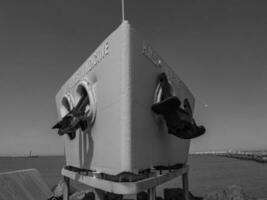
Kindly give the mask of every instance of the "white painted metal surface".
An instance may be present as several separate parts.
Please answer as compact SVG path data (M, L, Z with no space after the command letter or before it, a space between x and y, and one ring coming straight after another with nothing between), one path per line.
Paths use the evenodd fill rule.
M87 92L91 96L90 101L95 112L95 118L91 128L85 131L77 130L75 139L71 140L68 135L64 135L66 160L67 165L85 169L90 169L114 175L124 171L135 172L158 165L172 165L178 163L186 163L188 155L190 141L180 139L167 133L167 129L163 121L156 117L151 110L151 106L154 102L157 83L157 78L160 73L165 72L174 87L174 94L178 96L182 101L186 98L188 98L192 108L194 107L194 98L188 89L175 73L152 48L139 35L125 20L115 31L104 40L96 50L80 67L61 88L56 97L57 109L60 120L68 111L67 107L72 107L76 105L80 97L78 89L82 84Z

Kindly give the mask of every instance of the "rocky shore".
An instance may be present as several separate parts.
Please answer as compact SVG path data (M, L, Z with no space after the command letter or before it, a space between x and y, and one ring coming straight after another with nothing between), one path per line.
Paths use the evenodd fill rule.
M192 200L267 200L267 198L263 198L257 199L253 197L247 195L245 191L239 186L235 185L230 185L232 186L225 187L207 194L202 197L195 196L189 191L189 199ZM70 188L70 200L97 200L95 191L91 189L79 191L77 191L73 188ZM156 200L185 200L182 188L166 188L163 193L163 197L157 197ZM63 200L63 195L64 185L62 180L51 189L55 195L48 200ZM106 192L103 192L103 200L124 200L123 195L119 195ZM141 192L137 194L136 200L149 200L147 192Z
M262 163L267 163L267 155L263 154L259 154L243 152L237 152L235 153L230 153L220 154L217 156L223 156L231 158L241 159L246 160L250 160Z

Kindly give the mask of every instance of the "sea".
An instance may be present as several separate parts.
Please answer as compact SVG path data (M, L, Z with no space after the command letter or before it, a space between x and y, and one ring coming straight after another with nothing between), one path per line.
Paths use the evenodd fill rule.
M239 160L234 158L230 158L212 155L190 155L188 159L188 163L190 167L189 174L189 188L192 193L197 196L203 196L208 193L224 188L231 185L237 185L242 187L245 193L249 196L257 198L267 198L267 163L259 163L249 160ZM4 172L16 170L34 168L38 169L44 179L50 188L57 184L62 178L61 173L61 169L65 162L64 156L34 156L32 157L0 157L0 172ZM182 187L181 181L181 177L179 177L158 187L158 192L159 196L162 196L164 188L171 188ZM87 186L74 183L70 183L77 189L85 189Z

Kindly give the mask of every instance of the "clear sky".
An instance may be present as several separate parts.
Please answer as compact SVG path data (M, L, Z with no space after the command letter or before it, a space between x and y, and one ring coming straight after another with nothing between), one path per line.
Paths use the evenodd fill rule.
M191 151L200 151L234 149L267 149L267 133L266 129L267 117L267 11L267 1L229 0L186 0L182 1L172 0L156 0L136 1L125 0L126 8L126 17L132 26L146 38L169 65L173 67L177 73L189 87L196 97L196 109L195 116L198 122L204 124L207 128L207 134L192 141ZM35 154L64 154L63 141L51 127L57 120L54 98L60 87L101 42L108 35L121 23L121 9L120 0L55 0L30 0L24 1L14 0L0 2L0 88L1 94L0 113L0 154L26 154L31 151Z

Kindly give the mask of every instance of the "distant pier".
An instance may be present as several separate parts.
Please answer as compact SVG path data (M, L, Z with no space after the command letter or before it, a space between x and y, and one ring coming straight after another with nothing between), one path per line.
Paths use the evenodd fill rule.
M267 163L267 151L233 151L217 152L213 151L215 152L196 152L191 154L194 155L210 155L221 156L226 157L239 159L246 160L250 160L261 163Z

